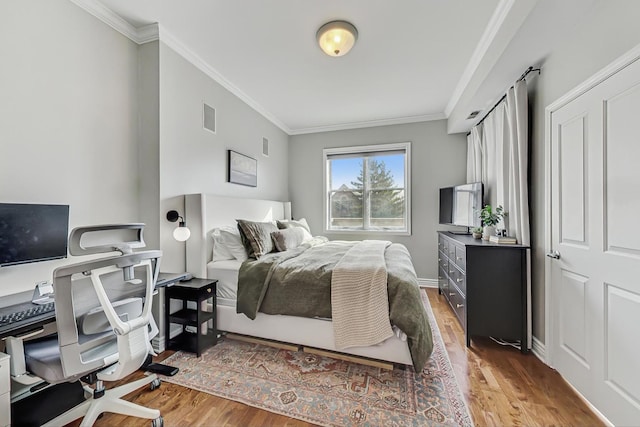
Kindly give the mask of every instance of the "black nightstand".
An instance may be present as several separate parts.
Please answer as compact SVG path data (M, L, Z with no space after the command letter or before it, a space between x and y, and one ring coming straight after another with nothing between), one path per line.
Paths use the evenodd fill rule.
M166 288L165 293L165 312L166 328L165 337L168 349L189 351L195 353L199 357L204 349L216 344L217 340L216 319L216 289L217 279L201 279L195 278L189 281L180 282ZM180 334L170 339L171 323L181 325L182 330ZM182 307L174 313L170 313L172 300L182 300Z

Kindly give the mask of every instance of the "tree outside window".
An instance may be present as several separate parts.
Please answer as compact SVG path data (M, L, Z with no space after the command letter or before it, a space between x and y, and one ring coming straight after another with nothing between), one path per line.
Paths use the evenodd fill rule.
M409 231L408 202L408 144L391 144L387 146L353 147L353 149L325 150L325 156L327 175L327 231L374 231L407 233ZM364 148L369 149L360 152Z

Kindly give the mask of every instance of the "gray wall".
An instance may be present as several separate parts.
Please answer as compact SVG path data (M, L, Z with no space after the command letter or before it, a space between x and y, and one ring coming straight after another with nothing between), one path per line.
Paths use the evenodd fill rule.
M13 0L0 2L0 153L0 202L70 204L70 228L89 224L142 221L146 223L145 239L149 247L163 249L162 271L184 271L184 245L170 237L175 225L165 220L166 211L172 208L184 212L182 194L204 192L241 197L288 200L288 136L258 113L162 43L156 41L139 46L67 0L35 0L27 2ZM0 268L0 296L32 289L36 281L51 280L53 268L75 261L69 259ZM226 183L226 149L233 149L258 159L258 188L251 188ZM202 101L218 109L217 135L202 129ZM262 157L262 137L270 139L270 157Z
M208 193L246 198L268 199L286 201L289 197L288 153L289 137L282 131L238 98L202 72L165 44L160 42L160 148L159 152L160 190L160 245L163 251L163 271L185 271L185 244L174 241L172 233L176 225L165 220L166 210L175 209L184 214L183 194ZM248 187L226 182L228 148L257 159L258 167L258 187ZM215 134L203 128L203 101L215 108L217 117ZM270 141L269 157L262 156L262 140L264 136Z
M545 190L544 186L545 172L545 159L544 111L545 107L629 50L640 42L640 2L619 0L613 1L604 0L595 4L585 19L568 27L565 37L557 42L557 46L545 62L540 76L531 80L532 130L531 190L533 279L533 333L540 341L545 342L544 280L545 236L550 231L545 229Z
M33 1L5 0L0 3L0 202L70 204L70 227L89 224L138 221L137 128L137 45L67 0L47 0ZM53 269L71 261L67 259L0 268L0 296L32 289L37 281L51 280Z
M138 169L140 194L138 200L141 220L146 224L144 237L148 248L160 248L160 226L161 222L160 211L160 163L159 159L160 107L160 90L159 41L153 41L140 46L138 58L139 72L138 85L139 101L138 105L139 131L138 147L139 153Z
M366 238L383 239L405 244L411 253L418 277L437 280L437 254L436 231L447 228L438 225L438 203L440 187L464 183L466 178L466 136L462 134L447 135L445 121L426 122L292 136L290 140L289 157L290 180L289 185L292 204L292 213L295 218L306 217L314 235L324 234L323 220L323 160L322 149L327 148L412 141L412 163L411 167L412 181L412 236L390 236L379 233L363 235L326 234L330 239L355 240Z

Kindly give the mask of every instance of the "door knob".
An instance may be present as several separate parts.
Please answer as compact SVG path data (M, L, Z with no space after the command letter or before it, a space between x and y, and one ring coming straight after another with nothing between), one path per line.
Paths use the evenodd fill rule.
M546 255L546 256L554 259L560 259L560 254L557 250L553 250L555 251L549 252Z

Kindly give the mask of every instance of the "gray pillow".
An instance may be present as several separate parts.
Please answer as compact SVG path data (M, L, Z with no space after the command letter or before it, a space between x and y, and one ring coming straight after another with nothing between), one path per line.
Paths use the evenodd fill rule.
M307 232L311 233L310 227L309 226L305 218L301 218L298 220L278 220L277 223L279 229L284 229L296 227L300 227L305 228Z
M249 257L257 259L265 254L274 251L274 246L271 237L271 233L279 230L274 222L258 222L243 220L237 220L238 226L242 241L245 246Z
M313 237L302 227L293 227L273 232L272 231L271 236L276 250L281 252L298 247L301 243Z

